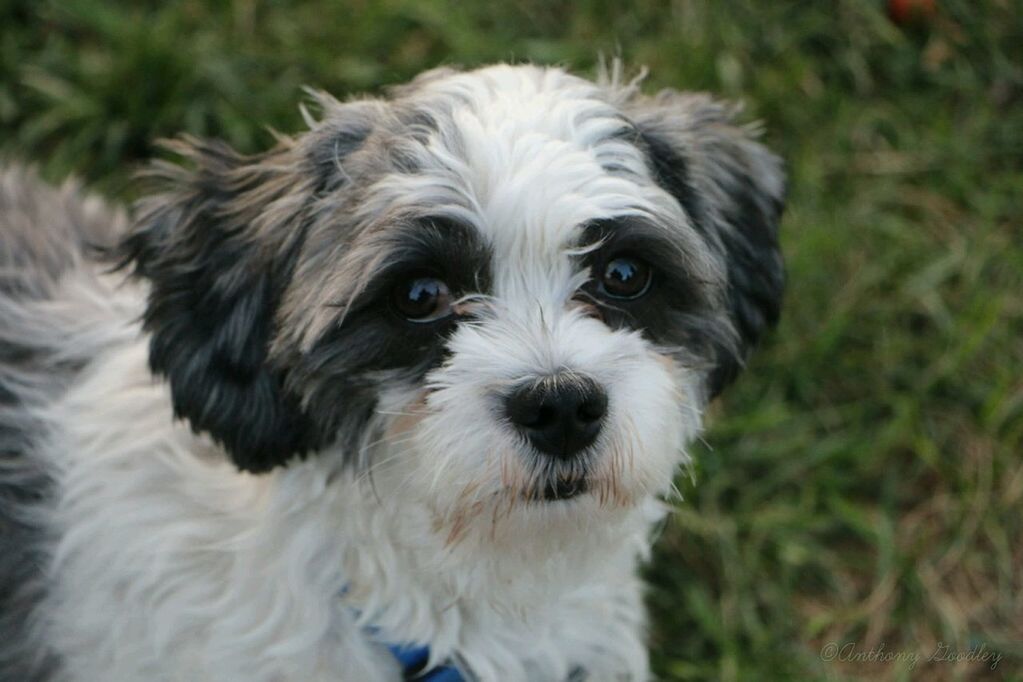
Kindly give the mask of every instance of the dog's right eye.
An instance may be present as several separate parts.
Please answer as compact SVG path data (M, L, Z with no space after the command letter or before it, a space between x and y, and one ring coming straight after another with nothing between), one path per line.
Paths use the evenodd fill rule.
M395 287L393 294L393 304L397 312L406 319L413 322L424 323L440 320L452 314L452 299L450 290L446 283L435 277L424 276L407 279Z
M638 258L629 256L618 256L607 262L604 267L604 271L599 283L600 290L611 298L623 300L635 300L646 294L650 287L652 278L652 269L646 262Z

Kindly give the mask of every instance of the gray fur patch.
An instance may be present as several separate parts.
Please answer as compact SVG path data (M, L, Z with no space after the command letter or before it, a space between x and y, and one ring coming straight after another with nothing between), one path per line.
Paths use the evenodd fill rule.
M39 409L65 388L80 367L76 361L58 358L40 337L37 344L13 319L14 313L52 298L63 275L87 261L91 247L106 247L125 226L124 217L94 198L84 198L73 181L58 189L45 185L29 170L16 167L0 169L0 319L6 320L0 327L0 680L39 682L52 678L58 661L42 644L35 608L46 593L46 568L50 533L45 521L53 496L53 481L45 463L32 452L46 428L38 417Z

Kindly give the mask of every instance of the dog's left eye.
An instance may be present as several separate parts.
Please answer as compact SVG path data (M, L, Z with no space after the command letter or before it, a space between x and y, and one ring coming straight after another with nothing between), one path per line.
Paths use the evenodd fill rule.
M649 290L652 278L652 269L647 263L640 259L629 256L618 256L604 263L600 284L601 291L612 298L628 300L636 299L644 295Z
M398 313L410 321L420 323L433 322L449 316L452 312L452 298L449 288L446 283L435 277L415 277L407 280L396 286L393 292L393 304Z

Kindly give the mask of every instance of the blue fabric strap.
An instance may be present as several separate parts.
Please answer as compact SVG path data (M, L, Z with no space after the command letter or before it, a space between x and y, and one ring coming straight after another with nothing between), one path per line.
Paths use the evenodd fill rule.
M428 646L418 646L385 644L392 654L402 667L405 680L414 680L424 682L467 682L461 673L451 665L444 665L428 670L423 670L428 662L430 652Z
M407 681L414 680L418 682L469 682L454 665L446 664L427 670L425 669L429 661L430 651L429 646L408 645L399 645L382 642L402 667L403 679ZM374 639L380 641L378 627L368 626L363 630ZM351 607L352 614L357 618L360 612L357 608ZM341 591L341 597L349 591L346 585Z

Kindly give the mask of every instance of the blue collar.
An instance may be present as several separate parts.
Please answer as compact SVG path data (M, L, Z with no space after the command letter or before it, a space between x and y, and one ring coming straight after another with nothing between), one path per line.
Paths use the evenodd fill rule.
M404 680L414 680L422 682L468 682L455 666L446 663L431 669L426 669L430 653L428 646L403 645L385 644L389 650L402 667Z
M394 644L380 641L379 632L375 626L371 625L364 627L364 631L372 638L385 646L402 668L404 681L414 680L418 682L470 682L454 665L448 662L427 670L430 653L429 646L410 644ZM354 615L358 618L360 612L357 608L349 607ZM340 592L343 597L348 590L347 584Z

